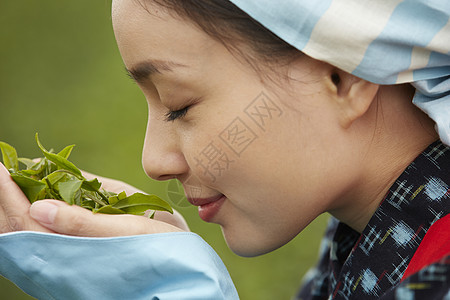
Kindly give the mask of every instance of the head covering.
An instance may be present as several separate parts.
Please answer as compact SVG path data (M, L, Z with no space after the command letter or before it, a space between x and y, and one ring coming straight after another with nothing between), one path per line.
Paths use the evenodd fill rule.
M306 0L229 0L268 29L285 41L313 58L329 63L360 78L379 84L397 84L409 82L417 89L413 102L434 120L441 140L450 146L450 0L322 0L318 1Z

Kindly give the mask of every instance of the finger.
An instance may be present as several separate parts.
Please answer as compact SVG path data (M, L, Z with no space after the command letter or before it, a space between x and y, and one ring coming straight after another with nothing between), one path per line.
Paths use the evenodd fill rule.
M156 220L171 224L183 230L184 231L190 231L189 227L182 215L177 211L175 209L172 214L168 212L162 211L156 211L155 213L154 220Z
M0 209L0 233L4 233L12 231L11 227L8 221L7 222L7 217L4 212L3 209Z
M136 188L121 181L92 174L85 171L81 171L84 177L89 180L96 178L102 183L102 188L108 191L118 193L125 191L127 195L130 195L137 192L144 193L144 192ZM173 214L167 212L157 211L155 214L154 220L162 221L173 225L185 231L190 231L188 226L181 214L174 210Z
M23 230L32 230L49 232L50 231L29 217L29 209L30 203L19 187L15 183L12 179L8 170L0 162L0 207L1 211L0 216L0 229L2 233L5 232Z
M0 204L5 211L8 212L8 209L14 209L14 211L20 210L20 212L24 212L28 209L29 203L28 199L26 197L20 189L15 183L12 179L9 172L4 165L0 163L0 197L1 201Z
M167 232L176 232L182 230L172 225L160 221L154 220L139 216L125 215L117 215L95 214L88 210L75 205L72 206L62 201L54 200L41 200L33 203L30 208L30 215L44 226L55 232L68 235L91 237L100 237L123 236Z

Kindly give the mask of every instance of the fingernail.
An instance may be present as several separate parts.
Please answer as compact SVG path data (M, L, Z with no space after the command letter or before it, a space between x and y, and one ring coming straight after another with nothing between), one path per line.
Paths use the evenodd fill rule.
M41 223L49 224L53 224L53 223L55 219L58 208L58 204L46 201L36 201L31 205L30 210L30 215L36 220Z

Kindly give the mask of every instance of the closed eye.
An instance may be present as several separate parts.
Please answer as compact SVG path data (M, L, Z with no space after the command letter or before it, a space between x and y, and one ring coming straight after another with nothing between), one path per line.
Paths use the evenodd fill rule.
M181 109L173 111L174 110L169 110L165 115L165 121L169 122L170 121L174 121L178 119L182 119L187 113L190 108L194 105L199 102L201 98L199 97L194 97L184 102L185 107Z
M175 111L170 111L165 114L165 121L169 122L170 121L174 121L174 120L183 118L186 114L187 113L190 106L187 106L183 108Z

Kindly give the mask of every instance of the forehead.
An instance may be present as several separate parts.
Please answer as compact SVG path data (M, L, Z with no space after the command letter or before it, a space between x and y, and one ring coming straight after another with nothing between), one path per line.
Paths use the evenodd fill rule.
M183 64L190 65L200 58L206 59L211 53L213 48L218 46L216 42L192 23L175 17L165 9L151 3L151 1L139 0L114 0L112 7L112 17L113 27L119 49L126 65L128 67L147 59L176 61Z

